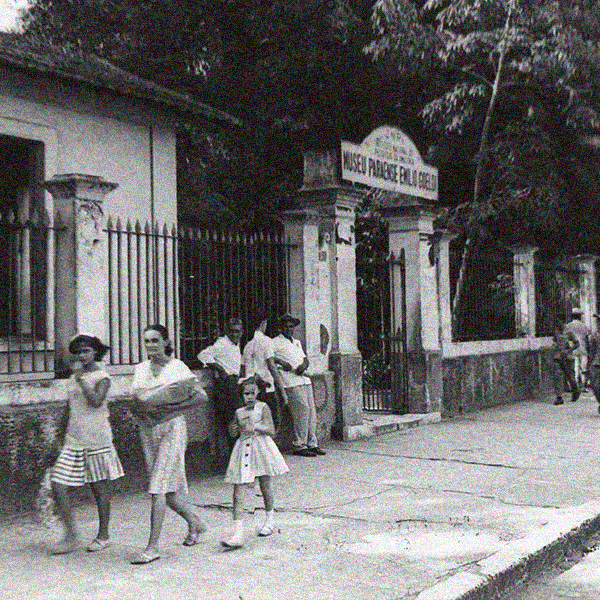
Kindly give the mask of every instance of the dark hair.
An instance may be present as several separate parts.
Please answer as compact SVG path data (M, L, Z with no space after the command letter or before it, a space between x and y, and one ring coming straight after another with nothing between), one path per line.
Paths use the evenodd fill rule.
M160 324L150 324L145 327L144 332L145 333L151 330L156 331L160 334L162 338L166 341L170 340L170 336L168 331L166 327ZM165 347L165 354L170 357L174 351L170 341Z
M98 337L85 334L77 334L70 342L68 347L70 354L75 354L79 348L86 347L92 348L94 352L94 357L95 361L101 360L106 354L110 348L104 344Z
M248 385L254 385L258 388L259 388L258 383L256 378L253 374L252 376L246 377L239 380L238 383L239 392L240 396L242 395L244 387Z
M266 334L267 336L272 332L273 326L273 319L269 317L266 313L258 312L251 316L249 322L251 327L251 331L253 332L258 330L263 321L267 321Z

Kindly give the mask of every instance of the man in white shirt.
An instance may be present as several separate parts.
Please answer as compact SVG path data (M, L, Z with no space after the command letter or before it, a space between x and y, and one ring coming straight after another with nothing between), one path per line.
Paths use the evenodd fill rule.
M573 398L576 400L579 395L580 390L586 386L586 379L585 374L587 371L588 358L587 356L589 344L590 332L586 325L582 321L582 317L583 311L579 308L572 308L571 319L565 326L565 333L572 333L580 344L572 353L575 360L575 380L579 388L572 391L577 396Z
M207 367L212 369L215 377L214 403L215 411L215 419L218 426L225 434L231 450L235 440L230 437L228 430L229 423L233 420L235 411L240 405L238 389L238 379L240 375L242 358L240 348L240 342L243 330L241 319L233 318L228 321L227 334L218 338L215 343L201 351L198 355L198 359Z
M316 432L317 418L311 380L304 374L309 366L309 362L299 340L293 338L294 328L300 324L299 320L286 313L279 320L281 334L273 339L273 349L276 363L279 367L282 381L287 396L289 409L293 420L293 442L294 454L307 457L312 457L326 453L319 447Z
M261 392L261 399L267 403L271 411L276 430L278 430L281 422L281 412L278 394L283 405L287 405L287 395L278 369L275 363L272 339L266 335L268 319L259 317L257 321L257 326L253 338L246 344L242 356L242 369L245 377L256 376Z

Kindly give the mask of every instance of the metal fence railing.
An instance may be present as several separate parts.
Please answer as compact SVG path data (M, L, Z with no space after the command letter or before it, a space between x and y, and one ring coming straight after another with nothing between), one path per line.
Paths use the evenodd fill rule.
M17 374L35 374L48 373L54 371L54 310L53 281L55 254L55 233L64 230L59 219L51 220L47 212L35 210L27 216L13 213L0 214L0 237L2 244L0 255L0 349L0 373L4 375Z
M536 329L536 336L552 336L554 329L555 318L560 317L569 321L572 309L580 306L581 288L581 283L583 272L576 268L558 265L551 261L536 260L534 267L535 281Z
M518 329L515 311L514 262L513 252L501 247L487 248L473 253L467 270L462 299L453 330L453 341L471 341L516 338ZM450 282L453 299L455 294L462 257L462 247L450 246Z
M259 312L276 317L288 308L289 290L289 245L279 231L264 231L252 232L181 228L117 221L107 222L108 285L110 365L133 365L143 359L142 333L147 324L157 322L166 326L173 338L175 354L191 366L197 366L196 355L224 332L225 322L232 317L240 317L247 331L257 323L251 322Z

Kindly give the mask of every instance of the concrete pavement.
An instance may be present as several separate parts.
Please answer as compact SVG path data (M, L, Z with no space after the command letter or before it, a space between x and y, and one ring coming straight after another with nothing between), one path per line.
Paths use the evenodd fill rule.
M57 557L48 555L47 546L61 534L57 523L49 528L25 519L0 527L0 597L54 600L88 599L113 600L171 598L213 600L356 600L388 599L449 600L493 597L494 591L538 568L596 529L600 521L599 485L600 477L599 443L600 423L596 403L588 393L577 402L556 407L549 403L527 402L490 409L460 418L403 429L350 443L332 442L325 457L307 458L286 456L291 472L277 481L275 535L260 539L252 532L244 549L223 553L219 541L231 531L231 489L218 476L191 481L190 498L211 528L199 546L183 548L184 523L172 512L167 518L162 538L163 558L147 566L131 566L127 559L145 544L148 528L149 504L146 494L116 494L112 503L112 547L93 555L83 552ZM85 540L94 538L96 522L95 506L84 502L77 514ZM262 510L254 512L257 526L262 521ZM262 499L251 493L258 507Z

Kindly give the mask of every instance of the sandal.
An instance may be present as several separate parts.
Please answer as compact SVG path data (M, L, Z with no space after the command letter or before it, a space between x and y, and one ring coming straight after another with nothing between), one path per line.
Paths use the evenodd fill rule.
M135 556L130 562L130 564L137 565L141 565L150 563L155 561L160 558L160 554L154 554L144 551Z
M200 536L206 532L208 528L200 521L195 528L191 529L186 537L183 542L183 546L191 547L197 545L200 541Z
M109 539L103 540L96 538L87 546L86 550L89 552L96 552L104 549L108 547L111 543Z

